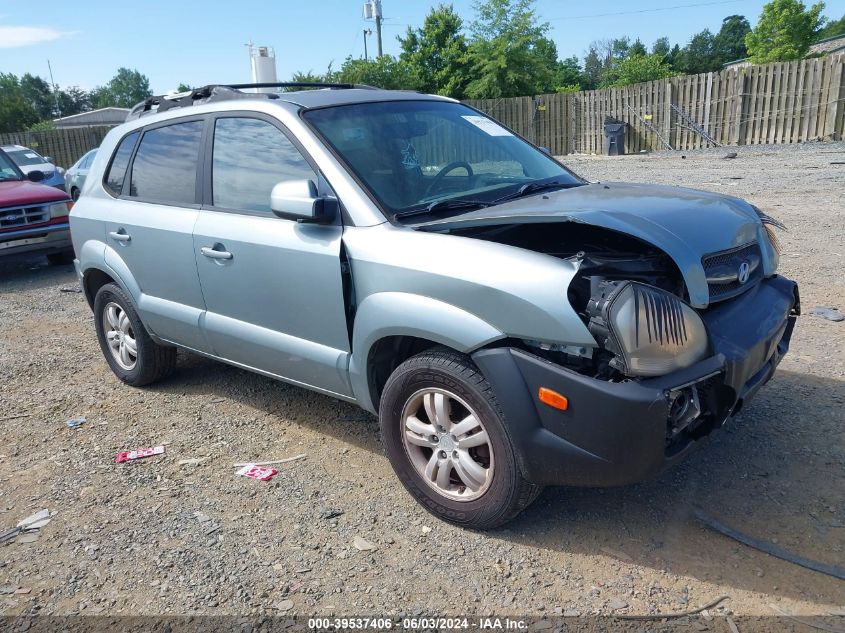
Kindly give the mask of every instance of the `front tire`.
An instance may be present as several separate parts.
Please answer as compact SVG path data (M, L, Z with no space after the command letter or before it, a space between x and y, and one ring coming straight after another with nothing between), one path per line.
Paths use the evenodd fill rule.
M132 301L126 292L114 283L109 283L99 288L94 301L94 315L97 334L101 349L113 373L123 382L132 386L138 387L161 380L172 372L176 364L176 348L159 345L152 340L139 318Z
M397 475L405 487L420 504L437 517L460 526L478 529L491 529L509 521L535 500L543 488L527 482L521 473L507 429L507 424L490 385L468 357L449 350L431 350L415 356L401 364L388 379L380 403L379 420L386 453Z

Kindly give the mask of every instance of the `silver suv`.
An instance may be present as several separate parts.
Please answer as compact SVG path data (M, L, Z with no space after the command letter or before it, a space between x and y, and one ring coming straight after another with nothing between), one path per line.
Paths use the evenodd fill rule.
M675 463L736 412L770 378L787 347L799 307L796 283L777 275L776 221L741 199L682 188L584 181L541 150L478 111L447 98L343 85L268 94L244 92L245 86L214 86L143 102L103 141L70 219L77 269L105 359L119 379L132 386L147 385L170 374L180 348L352 402L379 416L385 451L403 485L427 509L448 522L488 529L513 518L548 484L603 486L635 482Z

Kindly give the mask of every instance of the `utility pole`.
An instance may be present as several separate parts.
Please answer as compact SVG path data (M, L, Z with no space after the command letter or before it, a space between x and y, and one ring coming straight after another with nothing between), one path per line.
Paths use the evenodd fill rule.
M363 30L364 42L364 58L365 62L368 61L367 37L372 34L372 30L370 29L365 29Z
M382 13L381 0L367 0L364 5L364 19L374 19L376 24L377 50L378 57L383 56L382 41Z
M51 66L49 58L47 61L51 82L51 86L53 93L55 102L55 106L57 114L57 119L62 117L58 96L58 92L57 87L54 81Z

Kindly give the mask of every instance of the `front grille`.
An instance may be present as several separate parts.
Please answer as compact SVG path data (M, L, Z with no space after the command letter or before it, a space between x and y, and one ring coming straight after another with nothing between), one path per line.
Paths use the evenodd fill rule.
M728 299L748 290L763 278L763 266L761 250L758 243L754 242L737 248L709 255L701 259L708 284L710 303ZM740 269L743 265L747 265L749 269L748 279L740 283L739 276Z
M49 206L33 206L31 207L24 207L0 209L0 230L32 226L48 222L50 218L49 210Z

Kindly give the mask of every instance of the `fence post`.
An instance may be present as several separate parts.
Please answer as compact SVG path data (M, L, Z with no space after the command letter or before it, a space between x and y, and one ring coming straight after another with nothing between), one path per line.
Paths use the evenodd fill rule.
M845 56L840 56L837 60L833 61L831 71L833 75L829 97L830 101L827 113L827 119L825 125L825 137L835 141L842 140L845 132L843 129L843 118L845 118L845 87Z
M672 128L671 124L672 118L672 111L671 107L672 101L672 79L667 79L665 84L663 110L663 136L672 147L675 147L671 139L671 134Z
M731 143L735 145L743 144L746 133L745 108L746 75L743 68L737 70L736 82L734 118L733 129L733 134L731 138Z

